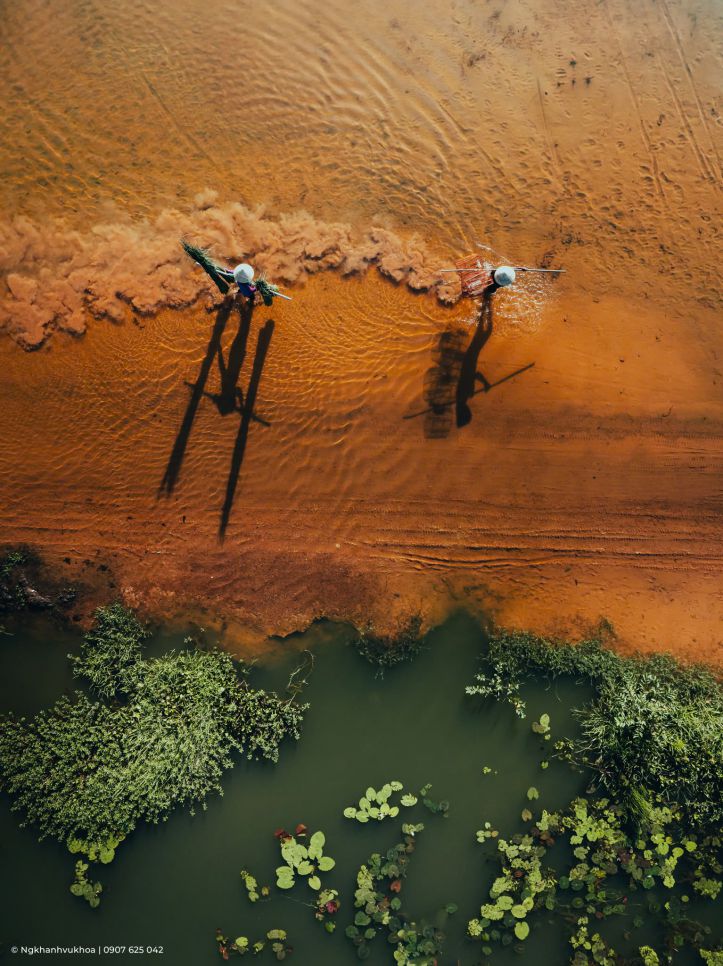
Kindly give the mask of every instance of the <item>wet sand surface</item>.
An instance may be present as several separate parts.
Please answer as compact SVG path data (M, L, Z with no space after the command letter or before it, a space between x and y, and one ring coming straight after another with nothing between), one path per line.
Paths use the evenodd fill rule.
M720 10L710 2L638 4L430 3L413 14L403 4L281 3L267 10L223 2L101 5L20 2L5 11L0 74L12 106L0 123L2 322L9 335L0 342L0 499L3 542L35 544L76 580L107 564L117 593L158 616L196 611L206 620L226 620L230 644L297 629L322 614L391 629L414 611L434 622L456 605L477 608L508 625L579 635L604 616L613 622L624 648L670 649L684 656L720 661L721 470L720 271L716 234L720 218ZM553 284L525 282L494 297L494 328L475 366L491 384L524 370L468 401L471 422L457 426L457 389L477 320L470 301L450 306L363 268L372 263L417 290L432 269L472 250L478 241L519 263L564 265L567 273ZM248 255L290 286L294 302L256 308L252 320L211 305L194 270L174 249L183 220L230 263ZM228 212L235 203L265 211L253 221ZM358 240L383 228L378 255ZM341 242L330 242L336 222L351 226ZM23 351L24 331L39 349Z

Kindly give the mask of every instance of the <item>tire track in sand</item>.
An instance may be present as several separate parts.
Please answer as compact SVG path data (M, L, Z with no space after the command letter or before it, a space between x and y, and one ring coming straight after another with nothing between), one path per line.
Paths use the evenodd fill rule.
M661 0L661 8L663 16L690 84L691 90L695 99L701 123L707 134L710 141L712 151L718 163L719 173L723 170L717 148L709 127L698 91L693 79L692 71L684 51L681 39L672 19L668 5L667 0Z
M667 197L663 189L656 157L648 134L645 127L638 98L631 78L626 60L612 14L609 9L608 0L604 0L602 5L607 19L610 25L611 37L613 37L618 50L621 65L635 110L639 125L643 142L648 154L658 194L667 210L668 206Z

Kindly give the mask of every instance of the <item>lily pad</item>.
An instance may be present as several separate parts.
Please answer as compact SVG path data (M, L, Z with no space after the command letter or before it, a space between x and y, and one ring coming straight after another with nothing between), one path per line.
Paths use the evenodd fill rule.
M514 929L515 936L522 941L526 939L529 934L530 930L529 926L526 922L520 921L515 924Z
M527 791L527 796L528 800L533 800L539 798L539 792L537 788L532 785Z

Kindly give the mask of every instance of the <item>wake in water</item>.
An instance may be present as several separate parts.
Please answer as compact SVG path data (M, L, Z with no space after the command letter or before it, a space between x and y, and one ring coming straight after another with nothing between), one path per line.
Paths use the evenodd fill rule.
M213 298L213 287L206 276L190 264L177 241L182 235L210 249L217 258L233 263L250 259L259 270L282 283L293 284L319 272L333 270L345 275L360 275L373 267L390 279L415 291L431 291L443 303L451 304L460 297L459 281L438 274L440 261L419 237L402 238L386 228L373 227L360 234L347 224L321 222L304 211L269 219L261 209L251 210L239 203L216 204L216 193L208 191L197 195L193 210L164 209L154 220L132 221L121 216L83 231L72 230L60 221L41 224L23 216L0 223L0 270L4 277L4 290L0 295L0 328L28 350L40 346L55 329L75 334L84 333L89 318L122 322L135 315L148 315L167 307L180 308Z

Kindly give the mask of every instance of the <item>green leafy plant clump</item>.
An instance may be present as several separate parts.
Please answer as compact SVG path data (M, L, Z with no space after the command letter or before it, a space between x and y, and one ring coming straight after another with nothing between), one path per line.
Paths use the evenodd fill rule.
M294 886L296 876L305 877L309 887L318 892L321 888L320 873L331 871L336 864L334 859L324 854L325 836L322 831L314 832L306 845L295 837L283 832L279 835L281 855L285 863L276 869L277 880L276 884L278 888L286 890Z
M111 861L120 842L141 820L164 821L175 807L201 805L212 791L222 792L220 781L224 772L233 765L233 752L277 760L279 743L286 736L297 738L306 707L276 695L252 690L247 681L248 669L220 651L187 650L146 661L141 655L141 643L146 634L131 613L116 605L98 611L95 625L85 639L80 656L72 660L75 676L88 682L95 698L82 691L60 698L53 707L30 719L6 717L0 728L0 783L13 798L12 809L24 812L24 824L36 825L40 834L66 842L72 852L83 852L92 860Z
M424 829L423 824L411 827L403 826L404 840L391 848L384 854L374 852L358 872L355 899L356 914L353 923L346 928L346 935L356 948L359 959L368 959L371 953L370 945L383 929L386 933L387 941L393 946L393 960L401 966L431 966L437 962L446 937L439 927L423 919L416 922L404 911L401 896L403 881L407 874L410 857L416 847L415 835ZM437 922L457 911L457 906L451 902L434 918Z
M525 717L525 702L519 691L523 683L532 676L553 677L565 675L591 682L596 690L594 699L576 711L581 731L579 738L562 740L555 745L558 755L576 764L590 768L595 777L595 785L623 805L636 821L646 823L655 799L681 810L685 821L693 828L717 827L723 822L723 686L706 667L681 664L664 654L647 657L623 657L604 647L601 638L570 645L518 632L498 632L492 638L474 682L466 693L510 702L519 716ZM547 737L549 721L544 715L532 728Z
M359 800L357 806L351 806L344 809L344 817L352 819L364 824L371 820L378 821L397 817L399 813L399 806L390 801L392 794L403 791L403 784L396 780L384 784L378 791L369 785L364 794ZM406 795L401 797L401 804L409 806L416 804L417 800L414 795Z
M81 860L77 860L75 868L75 879L70 888L70 892L77 897L81 897L86 900L91 908L97 908L100 903L100 896L102 892L102 886L100 882L92 882L88 880L87 875L89 865Z
M693 837L680 831L679 815L664 806L653 807L648 833L631 830L624 809L605 798L576 798L563 810L551 813L544 809L526 832L496 842L500 871L489 891L489 901L482 905L479 916L468 923L468 934L484 943L523 944L537 915L554 916L563 928L573 927L568 938L573 951L570 963L579 966L592 962L617 966L623 961L598 933L589 931L589 922L628 914L628 901L637 891L644 895L654 888L672 890L678 885L706 895L699 883L723 872L719 859L721 842L717 836ZM671 892L665 903L651 900L648 905L649 919L660 921L668 955L679 952L687 942L697 949L708 939L711 929L687 917L685 907L690 895ZM476 835L482 844L495 835L488 822ZM656 962L653 949L643 961ZM557 854L554 864L548 858L553 848ZM526 820L532 822L533 816L528 810ZM482 950L491 953L489 944Z
M244 935L239 936L234 939L225 936L221 930L217 928L215 936L218 952L224 960L228 960L233 956L242 957L250 953L256 957L268 947L277 961L284 961L293 951L293 947L288 944L286 931L282 929L272 929L267 931L264 938L255 941Z

